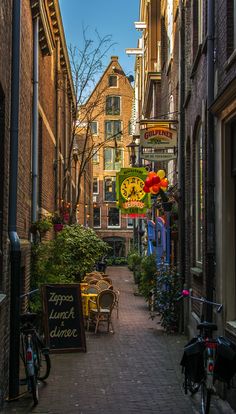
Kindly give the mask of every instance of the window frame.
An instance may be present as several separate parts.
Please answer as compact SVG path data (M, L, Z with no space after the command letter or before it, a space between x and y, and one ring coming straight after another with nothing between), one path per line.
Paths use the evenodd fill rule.
M116 136L116 140L121 141L122 139L123 123L120 119L116 120L112 119L110 120L105 120L104 131L105 131L104 138L105 136L105 141L109 141L109 140L113 139L114 135L117 134ZM110 136L107 136L107 126L110 122L111 126L111 132ZM118 135L118 130L116 133L115 128L116 123L118 126L118 122L120 126L119 132L120 130L120 135Z
M117 116L121 115L121 96L117 95L108 95L106 96L105 109L105 114L111 116ZM114 100L117 99L118 99L119 105L119 109L116 113L115 110ZM108 108L108 102L109 98L112 101L110 107L113 110L109 111Z
M195 162L194 166L195 170L195 227L195 260L197 267L202 267L203 261L203 214L204 210L203 201L203 144L203 132L202 123L200 122L197 129L195 143Z
M116 177L112 176L104 176L104 190L103 192L104 202L108 203L109 202L115 202L116 200ZM111 180L111 184L112 190L110 193L112 193L112 199L108 199L106 196L109 191L106 191L107 184L106 184L108 180Z
M98 195L99 193L99 177L93 177L93 193L94 195ZM96 180L97 184L97 192L94 191L94 180Z
M121 148L109 147L105 147L104 150L104 163L103 168L104 166L104 171L119 171L124 165L124 149L120 147ZM110 150L112 155L110 160L109 162L111 164L111 168L107 168L107 166L106 164L108 163L106 160L106 153L109 149ZM116 151L120 151L121 156L121 160L118 162L115 161L116 154L115 153ZM117 167L116 165L117 163Z
M100 156L99 151L101 150L94 148L94 151L93 152L96 150L95 154L94 152L92 156L92 164L97 164L95 165L99 164L100 161L99 160ZM95 158L96 156L96 160Z
M118 76L113 74L110 74L109 77L108 82L108 86L111 88L118 88ZM110 78L116 78L116 85L111 85L110 82Z
M97 207L93 207L93 228L101 228L101 207L95 206ZM94 220L95 215L94 212L95 209L98 209L99 211L99 225L95 225Z
M91 120L90 125L91 134L96 136L99 135L98 128L98 121L92 121ZM93 132L92 129L92 124L96 124L96 132Z
M108 206L107 209L107 228L116 228L116 229L121 227L121 216L120 209L118 207L114 206ZM116 209L118 213L119 220L119 224L117 225L109 225L109 211L112 209Z

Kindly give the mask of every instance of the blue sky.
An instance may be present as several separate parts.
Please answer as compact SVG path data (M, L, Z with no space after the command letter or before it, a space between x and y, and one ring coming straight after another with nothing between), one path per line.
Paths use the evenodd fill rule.
M134 28L134 21L139 21L139 0L59 0L67 45L71 44L80 48L82 47L81 36L83 26L88 28L89 38L95 38L94 32L96 28L100 36L112 35L112 42L116 43L109 51L107 58L103 61L106 67L110 62L110 56L115 55L119 56L119 61L126 75L134 74L134 57L125 55L125 48L137 47L137 43L140 33Z

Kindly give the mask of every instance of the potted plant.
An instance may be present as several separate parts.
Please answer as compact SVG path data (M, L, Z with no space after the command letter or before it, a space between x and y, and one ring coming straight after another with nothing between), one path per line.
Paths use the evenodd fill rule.
M31 233L35 234L38 232L41 234L39 235L43 235L52 228L52 222L50 218L50 217L45 216L34 222L32 224L30 229Z
M64 225L64 221L62 217L57 213L55 213L52 217L52 222L54 226L54 231L57 232L61 231L63 229Z

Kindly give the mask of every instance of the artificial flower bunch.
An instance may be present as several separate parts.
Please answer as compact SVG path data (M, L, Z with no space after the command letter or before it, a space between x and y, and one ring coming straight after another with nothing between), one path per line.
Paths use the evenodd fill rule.
M159 170L156 172L152 171L148 173L148 175L145 181L145 186L144 184L143 190L144 192L154 194L158 194L160 190L165 191L163 192L167 191L168 185L168 180L165 176L165 171L163 170Z

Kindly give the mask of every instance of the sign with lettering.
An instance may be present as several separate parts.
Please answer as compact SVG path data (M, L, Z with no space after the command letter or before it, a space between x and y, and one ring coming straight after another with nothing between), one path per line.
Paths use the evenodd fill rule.
M80 285L78 284L52 284L48 285L43 285L42 288L43 308L44 314L46 340L50 348L50 352L65 352L86 351L86 345L82 307Z
M116 185L117 205L121 211L122 214L134 214L136 215L145 214L148 207L150 207L150 195L146 193L143 189L145 180L147 176L147 170L143 167L133 167L131 168L121 168L116 177Z
M162 120L158 121L148 121L142 120L142 123L140 123L140 145L146 148L166 149L176 147L177 143L177 132L175 122L166 122Z

